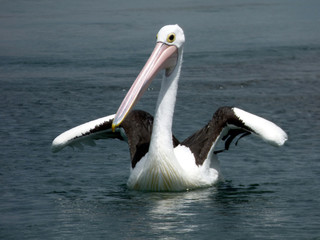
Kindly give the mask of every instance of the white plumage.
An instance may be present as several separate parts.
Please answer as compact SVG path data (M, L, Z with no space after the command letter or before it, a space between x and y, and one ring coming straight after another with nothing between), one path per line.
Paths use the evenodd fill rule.
M282 146L288 138L287 134L279 127L275 124L265 119L245 111L238 108L233 108L234 111L237 116L248 126L253 130L255 134L259 136L264 140L269 143L275 146Z

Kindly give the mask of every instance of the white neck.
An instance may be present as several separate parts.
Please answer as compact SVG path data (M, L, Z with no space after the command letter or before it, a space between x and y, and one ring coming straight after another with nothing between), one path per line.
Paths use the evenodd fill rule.
M161 88L158 98L152 133L151 141L149 149L149 154L156 155L160 152L165 153L172 154L173 150L172 135L172 123L177 91L178 89L178 83L182 62L183 49L180 49L181 52L174 71L173 71L169 77L164 76L162 81Z

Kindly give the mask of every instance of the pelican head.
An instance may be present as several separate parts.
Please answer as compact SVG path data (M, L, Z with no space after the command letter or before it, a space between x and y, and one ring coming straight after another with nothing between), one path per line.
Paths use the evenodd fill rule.
M162 43L166 44L170 46L175 46L179 49L182 47L185 41L185 38L184 33L181 27L177 25L166 25L160 29L157 35L157 43Z
M157 35L157 40L156 45L151 55L143 68L134 82L120 106L114 118L112 126L112 130L115 131L115 128L119 126L143 94L157 74L162 70L165 70L165 76L168 77L173 73L177 65L180 56L182 51L183 45L185 41L184 33L182 29L177 25L168 25L161 28Z

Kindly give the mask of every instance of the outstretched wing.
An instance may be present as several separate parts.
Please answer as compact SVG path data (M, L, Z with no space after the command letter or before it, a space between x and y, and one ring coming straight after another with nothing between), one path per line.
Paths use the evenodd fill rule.
M207 159L209 152L214 151L218 141L221 140L225 142L225 150L228 150L230 144L236 137L240 135L239 139L252 133L253 134L258 136L267 142L273 145L280 146L288 139L287 134L279 127L275 124L265 119L237 108L227 107L220 107L215 113L211 121L207 125L185 140L181 144L190 148L195 157L197 165L202 165L205 160ZM213 153L221 152L220 150Z
M111 129L112 122L115 115L110 115L105 117L94 120L83 124L64 132L55 138L52 143L52 148L51 148L53 152L57 152L68 146L72 147L83 148L83 144L92 146L95 145L94 139L95 140L109 138L118 138L122 140L126 140L119 130L113 133Z
M131 158L132 166L134 168L136 164L148 151L151 138L153 122L153 117L147 112L139 110L135 110L130 112L126 118L121 124L120 126L115 129L115 132L112 132L112 122L115 115L112 115L91 121L73 128L61 134L55 138L52 144L52 151L57 152L61 150L66 146L77 147L82 149L84 144L87 145L95 145L95 140L112 138L116 138L127 142L129 146ZM179 142L173 135L173 142L174 146L178 146Z

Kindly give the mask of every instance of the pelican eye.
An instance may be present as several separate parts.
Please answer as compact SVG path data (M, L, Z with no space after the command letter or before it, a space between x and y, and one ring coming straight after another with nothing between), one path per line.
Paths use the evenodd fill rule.
M176 36L174 33L170 33L167 37L167 42L170 43L174 42L176 37Z

